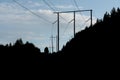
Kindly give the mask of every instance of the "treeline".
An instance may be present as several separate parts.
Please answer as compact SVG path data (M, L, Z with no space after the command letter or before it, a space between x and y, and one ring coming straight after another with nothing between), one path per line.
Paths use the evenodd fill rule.
M66 44L61 51L57 52L58 53L49 54L49 51L47 47L45 48L44 52L41 52L39 48L35 47L34 44L27 42L24 44L22 40L22 39L17 40L13 46L11 43L4 46L5 45L0 45L0 56L2 60L0 61L4 64L8 64L29 65L41 65L39 66L46 65L50 66L53 65L72 65L76 66L81 65L79 66L85 67L90 66L94 64L98 65L104 63L105 65L108 64L113 61L117 61L118 58L116 57L119 51L119 41L120 28L119 30L120 24L120 8L116 9L114 7L110 13L106 12L103 18L104 19L97 19L97 22L93 26L87 27L83 30L79 32L74 36L76 37L72 39L68 42Z
M120 38L119 40L120 32L120 11L119 7L118 9L113 8L110 13L106 12L104 15L103 19L97 19L97 21L93 26L87 27L83 30L77 33L75 37L68 42L67 42L66 46L62 48L61 54L62 54L68 58L68 62L75 64L73 63L75 63L82 66L84 65L84 67L92 66L93 68L93 65L98 67L98 65L101 66L105 66L109 64L110 67L111 63L113 65L117 65L118 59L119 59L118 57L120 50L119 52L119 48Z
M29 65L36 66L41 66L53 64L59 64L60 61L61 63L60 57L56 54L58 53L53 53L52 55L49 51L48 47L46 47L44 48L44 52L40 52L42 51L33 44L34 43L29 43L28 41L25 43L23 43L22 39L20 39L16 40L17 41L13 44L9 43L11 44L1 45L0 46L0 56L1 62L0 60L1 65L12 65L27 66L31 66Z
M11 42L10 44L2 45L0 45L0 52L1 54L0 55L1 59L1 63L5 64L14 65L12 64L16 65L19 64L17 65L26 64L33 64L35 62L35 58L36 58L39 53L40 55L40 49L39 49L36 47L31 43L27 42L24 44L22 40L23 39L18 39L12 46Z

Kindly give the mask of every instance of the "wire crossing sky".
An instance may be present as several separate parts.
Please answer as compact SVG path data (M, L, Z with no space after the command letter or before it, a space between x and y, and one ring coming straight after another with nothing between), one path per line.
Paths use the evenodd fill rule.
M47 45L47 47L51 47L51 43L50 38L52 35L55 37L57 36L57 22L56 24L57 17L55 13L54 15L54 12L59 11L81 10L86 9L92 9L93 11L93 22L94 24L97 18L102 18L104 14L106 11L110 12L110 11L113 7L117 8L120 7L120 1L118 0L0 0L0 44L6 44L11 42L13 44L17 39L22 38L24 42L28 41L33 43L36 46L42 49L43 50ZM73 13L68 13L70 14L65 13L64 14L60 14L60 44L61 48L69 40L73 37ZM85 27L90 25L90 17L88 12L84 12L82 13L76 13L76 30L77 32L85 28ZM56 47L56 41L54 38L54 47Z

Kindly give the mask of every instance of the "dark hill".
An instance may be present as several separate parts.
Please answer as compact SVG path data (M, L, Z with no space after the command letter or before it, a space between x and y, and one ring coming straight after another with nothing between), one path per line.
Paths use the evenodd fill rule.
M79 66L86 68L100 68L100 65L102 68L100 70L104 68L108 68L108 70L110 66L117 66L119 61L119 54L120 50L119 48L120 38L119 40L120 32L120 10L118 7L117 11L114 7L111 12L112 13L108 13L106 12L102 20L97 20L96 24L92 25L94 26L87 27L85 28L87 29L83 30L76 34L75 38L74 38L68 42L67 42L66 46L62 48L61 54L63 55L66 62L66 63L76 65L76 66L81 65ZM94 67L95 66L97 67Z
M22 40L17 40L15 44L13 45L10 44L5 46L4 45L0 45L0 52L1 65L7 69L11 70L11 67L15 66L16 68L21 67L25 68L23 67L27 66L27 68L41 70L49 70L64 71L64 69L67 73L67 69L69 71L86 72L93 72L94 70L94 73L104 71L110 72L112 68L117 69L114 67L118 67L119 61L119 55L120 51L119 46L120 38L119 40L120 34L120 10L118 7L117 11L114 7L111 12L112 13L108 13L106 12L103 18L104 19L97 20L96 24L92 25L94 26L87 27L83 30L79 32L74 36L76 37L72 39L68 42L66 44L61 51L57 52L58 53L49 54L48 48L45 48L45 52L41 53L40 50L41 49L36 48L33 44L28 42L24 44L23 44ZM18 68L21 69L23 68Z

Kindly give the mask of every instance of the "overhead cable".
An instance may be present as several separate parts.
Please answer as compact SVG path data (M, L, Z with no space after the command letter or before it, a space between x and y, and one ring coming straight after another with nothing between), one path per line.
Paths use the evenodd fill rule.
M44 19L43 20L48 22L51 23L50 21L37 14L32 11L18 2L15 0L13 0L14 2L23 8L27 10L32 14L40 18L40 19Z

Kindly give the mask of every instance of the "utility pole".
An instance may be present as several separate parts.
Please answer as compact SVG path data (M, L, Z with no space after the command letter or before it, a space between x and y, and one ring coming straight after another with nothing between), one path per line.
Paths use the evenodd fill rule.
M51 42L52 54L54 50L53 41L53 34L51 37Z
M52 54L54 51L54 42L53 41L55 40L53 39L57 37L53 37L53 35L49 38L51 38L51 42Z
M91 22L91 28L92 26L92 10L90 10Z
M59 34L60 36L59 31L59 12L53 12L57 14L57 42L56 40L57 44L57 53L59 50L59 37L60 39Z
M57 14L57 20L58 18L57 22L58 20L57 25L58 25L57 32L58 32L57 35L57 41L58 39L57 44L57 53L59 50L59 11Z
M75 38L76 31L75 33L76 20L76 12L81 12L90 11L91 21L91 27L92 25L92 10L91 9L87 10L81 10L71 11L67 11L57 12L53 12L57 14L57 51L59 51L59 19L60 13L73 13L74 14L73 18L74 16L73 20L75 22L73 23L74 29L73 27L74 36Z
M56 49L58 53L59 49L59 12L53 12L57 14L57 40L56 38L57 42L56 40L56 47L57 45Z
M75 15L75 11L73 12L74 14L74 20L73 18L74 21L74 25L73 23L74 27L74 38L75 36L75 31L76 33L75 28L76 25L75 24L76 20Z
M56 53L58 50L58 44L57 46L58 42L58 37L56 35Z

